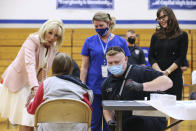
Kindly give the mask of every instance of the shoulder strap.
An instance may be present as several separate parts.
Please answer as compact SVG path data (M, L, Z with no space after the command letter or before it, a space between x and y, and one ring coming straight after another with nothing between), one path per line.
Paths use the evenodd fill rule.
M121 86L120 91L118 95L119 99L121 95L124 88L125 81L132 66L133 65L130 65L125 75L125 77Z

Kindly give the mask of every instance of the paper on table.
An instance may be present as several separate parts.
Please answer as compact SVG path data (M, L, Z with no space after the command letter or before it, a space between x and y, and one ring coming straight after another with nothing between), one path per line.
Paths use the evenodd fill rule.
M196 102L195 100L183 101L176 101L176 104L167 104L164 100L164 102L160 100L152 100L148 101L140 101L138 102L143 102L150 105L158 110L163 113L173 118L181 120L196 120L196 115L195 110L196 112Z

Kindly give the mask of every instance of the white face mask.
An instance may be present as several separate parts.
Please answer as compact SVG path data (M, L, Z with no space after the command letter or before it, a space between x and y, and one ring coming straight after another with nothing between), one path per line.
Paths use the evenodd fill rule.
M113 66L109 66L107 67L109 72L114 75L119 75L123 74L124 70L122 65L115 65Z

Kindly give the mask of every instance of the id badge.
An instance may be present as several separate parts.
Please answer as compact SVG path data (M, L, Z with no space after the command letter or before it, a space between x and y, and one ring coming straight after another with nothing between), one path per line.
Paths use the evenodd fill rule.
M108 73L107 66L105 65L103 65L101 66L102 74L103 79L104 77L108 77Z

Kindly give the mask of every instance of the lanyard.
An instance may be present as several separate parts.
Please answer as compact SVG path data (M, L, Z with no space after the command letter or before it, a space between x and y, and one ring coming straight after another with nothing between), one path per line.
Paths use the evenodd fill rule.
M101 39L99 35L97 33L99 40L100 44L101 43L104 56L104 65L106 65L106 61L105 57L107 48L111 35L111 33L110 33L107 41L106 44L105 49L103 45L104 44Z
M122 94L122 92L124 88L125 81L131 68L132 68L132 66L131 64L126 72L123 82L121 86L119 94L118 93L117 98L119 101Z

